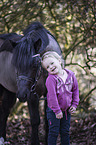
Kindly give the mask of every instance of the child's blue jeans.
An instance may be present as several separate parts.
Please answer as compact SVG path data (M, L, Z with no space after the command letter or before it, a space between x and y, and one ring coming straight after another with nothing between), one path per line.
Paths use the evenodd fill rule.
M57 119L55 113L49 108L48 107L46 111L47 113L47 117L49 129L48 138L48 145L56 145L57 138L59 133L60 133L61 139L61 145L70 145L69 132L70 124L70 120L71 116L69 112L67 110L66 114L67 113L66 115L64 111L63 114L63 118L61 119Z

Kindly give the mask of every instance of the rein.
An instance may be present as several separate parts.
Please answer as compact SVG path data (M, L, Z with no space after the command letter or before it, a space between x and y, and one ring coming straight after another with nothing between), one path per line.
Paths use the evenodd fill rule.
M30 92L34 92L34 94L36 94L35 87L39 78L40 78L41 70L41 64L40 64L37 71L34 84L31 86ZM39 56L40 58L40 54L35 54L37 55L33 55L32 58L37 57ZM40 59L41 61L41 58Z
M34 84L31 86L30 92L34 92L36 95L35 87L39 78L40 78L41 72L41 64L40 64L37 71Z

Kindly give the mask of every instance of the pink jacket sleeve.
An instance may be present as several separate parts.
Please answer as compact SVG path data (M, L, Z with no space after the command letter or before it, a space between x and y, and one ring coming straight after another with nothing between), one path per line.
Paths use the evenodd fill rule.
M76 107L77 109L77 105L79 104L79 94L78 83L76 78L74 74L73 75L73 85L72 90L73 94L72 95L72 106Z
M61 111L58 101L56 93L56 81L53 77L49 76L46 81L46 85L48 93L47 92L47 97L48 107L50 107L53 111L56 115L57 114L61 112Z

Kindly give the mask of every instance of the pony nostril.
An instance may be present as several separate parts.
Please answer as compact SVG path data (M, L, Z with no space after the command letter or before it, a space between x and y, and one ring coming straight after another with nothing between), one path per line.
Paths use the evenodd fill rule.
M19 98L19 101L24 103L25 102L27 101L27 97L22 97L24 98Z
M20 102L26 102L27 100L27 94L23 96L20 97L18 93L17 95L17 99L18 98Z

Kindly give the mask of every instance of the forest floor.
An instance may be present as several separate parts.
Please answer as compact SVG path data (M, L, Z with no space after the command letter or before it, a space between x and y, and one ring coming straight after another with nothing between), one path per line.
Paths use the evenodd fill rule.
M82 117L74 116L71 117L70 137L70 145L96 145L96 113L95 113L85 116L83 113ZM10 117L9 118L7 125L7 140L6 144L9 145L30 145L30 136L31 130L30 119L28 115L28 111L26 105L19 113L15 114ZM44 139L45 135L44 124L44 113L43 111L40 115L40 118L41 122L39 128L39 133L40 145L45 145ZM58 137L57 144L58 145L60 145L60 137Z

